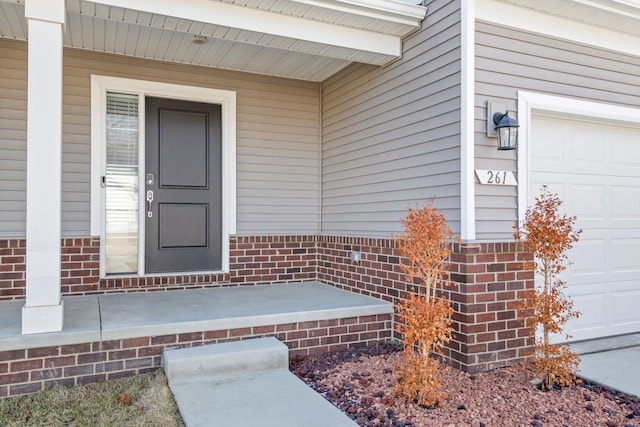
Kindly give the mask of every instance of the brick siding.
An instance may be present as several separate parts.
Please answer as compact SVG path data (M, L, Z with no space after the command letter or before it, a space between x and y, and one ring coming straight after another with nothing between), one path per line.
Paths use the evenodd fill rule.
M522 360L530 355L532 342L532 330L524 328L516 316L516 307L524 291L533 289L533 271L524 270L524 261L531 260L532 255L523 251L522 246L514 242L499 243L462 243L452 245L452 255L449 269L452 286L444 292L453 303L454 334L445 352L445 357L452 366L468 372L484 371L511 364ZM355 238L328 236L320 238L318 260L319 280L346 290L376 297L396 304L410 293L419 292L420 284L406 282L394 244L390 239ZM362 261L358 264L351 261L350 256L353 251L360 252ZM398 323L402 320L396 315L394 322Z
M6 239L0 241L0 300L25 299L26 272L25 274L26 266L25 260L26 254L26 244L24 239Z
M99 290L100 260L100 252L99 238L67 238L62 239L61 252L61 291L63 295L81 295L95 292Z
M320 281L331 284L339 288L393 302L405 296L407 291L407 284L404 280L405 276L400 266L400 257L396 252L394 243L389 239L352 237L322 236L319 243L318 258L318 277ZM361 259L360 263L354 263L350 257L352 252L360 252Z
M419 282L407 283L400 265L401 260L391 239L335 236L237 236L230 239L230 273L139 277L123 277L99 279L99 238L68 238L62 240L62 295L83 295L111 292L137 292L207 288L234 285L252 285L316 280L347 290L375 297L394 303L419 290ZM532 331L524 328L516 318L516 306L524 291L533 288L533 271L523 270L523 262L532 258L514 242L499 243L462 243L453 245L449 276L454 286L445 292L454 304L454 335L446 353L447 360L457 368L471 372L491 369L522 360L531 353ZM24 299L25 275L25 239L0 240L0 300ZM350 257L353 251L361 252L362 261L355 263ZM399 316L395 316L394 323L400 322Z
M316 279L317 261L316 250L317 236L238 236L230 238L230 282L234 284L266 284L307 281Z
M316 279L316 236L239 236L230 238L230 273L212 273L140 277L132 276L111 277L99 279L100 241L98 237L82 238L64 238L61 243L61 293L65 296L91 295L112 292L140 292L194 289L218 287L228 285L252 285L307 281ZM0 300L25 299L25 239L0 239Z
M355 346L371 345L391 338L391 314L383 314L348 318L313 321L223 330L206 331L135 338L0 352L0 398L15 395L34 392L59 385L73 385L134 375L160 367L162 350L241 340L254 337L275 336L289 347L289 357L341 350Z
M450 267L453 287L448 290L449 297L454 303L455 312L453 319L456 325L452 340L448 347L448 355L454 366L469 372L484 371L511 364L530 356L533 343L533 331L529 328L525 328L517 316L517 308L526 291L534 288L534 272L524 269L525 262L532 260L532 254L525 252L520 244L513 242L504 243L470 243L453 245Z

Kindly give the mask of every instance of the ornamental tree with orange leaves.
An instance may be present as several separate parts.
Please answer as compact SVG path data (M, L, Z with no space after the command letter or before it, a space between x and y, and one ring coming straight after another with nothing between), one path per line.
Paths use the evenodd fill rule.
M403 354L398 387L399 394L411 402L430 407L437 406L447 395L442 389L443 385L439 360L433 357L442 354L443 346L450 340L451 330L451 317L453 310L449 301L441 296L439 291L450 284L446 279L446 271L450 254L449 244L453 237L453 231L446 223L444 215L432 206L433 199L428 205L420 209L408 208L408 214L402 221L405 234L390 236L397 245L399 253L409 261L401 265L407 275L406 280L413 284L416 278L422 283L417 294L412 295L398 305L398 312L402 319L402 324L396 329L402 334Z
M573 301L565 294L566 284L556 277L566 269L569 262L567 253L578 240L582 230L574 230L575 218L560 214L559 209L562 203L558 196L549 192L547 186L543 186L541 195L535 199L535 204L527 209L524 219L519 228L516 223L514 238L523 244L524 248L534 254L534 261L528 267L543 277L544 283L529 293L520 307L519 314L525 321L525 325L543 333L535 339L533 362L536 369L542 377L541 387L548 391L555 386L568 386L573 384L579 361L578 355L570 350L569 344L551 344L550 335L562 333L563 327L570 319L579 317L580 313L573 308Z

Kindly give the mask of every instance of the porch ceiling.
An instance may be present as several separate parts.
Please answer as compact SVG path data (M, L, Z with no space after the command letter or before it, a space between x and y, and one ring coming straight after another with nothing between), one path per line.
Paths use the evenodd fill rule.
M498 1L529 9L565 19L636 36L640 36L640 0L496 0Z
M322 81L353 62L382 65L400 57L402 38L419 28L427 8L399 0L138 0L67 0L64 46L164 61L192 64L313 81ZM27 40L27 25L24 16L24 0L0 0L0 37Z

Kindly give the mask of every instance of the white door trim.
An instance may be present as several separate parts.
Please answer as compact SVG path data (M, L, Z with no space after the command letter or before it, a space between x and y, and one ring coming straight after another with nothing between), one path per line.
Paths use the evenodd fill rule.
M236 92L232 91L148 81L95 75L91 75L91 236L100 236L100 276L105 277L104 241L105 231L105 192L101 184L102 176L105 176L106 119L106 91L122 92L139 95L139 139L140 143L139 164L144 166L144 143L145 139L144 128L144 96L154 96L196 102L219 104L222 110L222 243L222 272L229 272L229 237L236 232ZM139 275L144 275L144 227L140 226L139 231ZM140 166L140 188L144 188L145 169ZM140 216L146 211L140 208ZM144 224L142 217L139 224Z
M518 217L519 221L523 220L527 208L529 197L529 181L531 164L530 159L531 151L529 145L531 130L531 118L532 112L562 114L575 117L593 119L602 122L640 125L640 108L633 108L613 105L599 102L589 101L544 94L522 91L518 91L518 120L520 126L518 148Z

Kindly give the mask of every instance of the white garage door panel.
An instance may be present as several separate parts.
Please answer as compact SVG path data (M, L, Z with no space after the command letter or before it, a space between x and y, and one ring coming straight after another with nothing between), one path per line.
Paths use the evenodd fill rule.
M599 184L584 184L582 185L571 185L569 194L570 193L573 200L575 215L579 215L581 219L604 220L605 216L606 198L606 186Z
M612 239L613 255L613 272L627 272L631 274L637 273L639 272L638 261L638 257L640 257L640 239L625 238Z
M561 277L567 284L576 308L582 315L568 324L566 330L576 340L580 340L640 331L640 128L594 123L564 118L554 118L534 115L532 119L530 150L530 205L544 183L563 200L563 213L577 216L576 227L584 229L580 240L568 257L573 262Z
M619 135L614 133L612 136L614 143L612 147L612 164L618 167L623 168L638 169L638 160L640 157L640 147L638 141L628 137L627 133L622 133ZM628 172L629 174L633 174L633 172Z
M591 237L590 239L582 235L581 244L573 248L568 255L570 260L587 259L593 260L589 263L583 263L573 264L568 267L568 271L575 280L577 275L584 275L591 276L599 273L603 273L605 269L607 256L607 246L604 240ZM575 283L574 279L571 283Z
M579 319L570 321L567 325L567 329L574 330L578 325L583 334L605 334L607 326L606 310L603 308L606 307L606 302L605 295L597 290L593 293L589 294L583 288L580 295L573 297L575 308L582 313ZM557 341L564 341L563 337L559 337Z
M611 191L613 216L618 220L626 220L631 221L630 227L634 226L635 223L637 228L640 221L640 181L637 187L621 186L612 186Z
M630 331L635 331L640 324L640 320L632 313L636 313L640 304L640 290L628 291L615 292L613 293L614 307L621 307L622 309L613 313L613 325L622 327L625 326L630 327Z
M587 337L611 335L611 330L615 330L615 334L621 334L637 332L640 328L640 320L636 314L637 308L640 304L640 291L617 291L616 288L624 289L633 283L621 282L612 287L610 283L601 282L585 286L576 286L572 290L575 294L573 298L575 308L581 312L580 318L569 322L567 326L568 332L573 333L572 340L588 339ZM601 292L600 288L605 286L610 289L606 292ZM562 337L556 337L556 341L563 341Z

